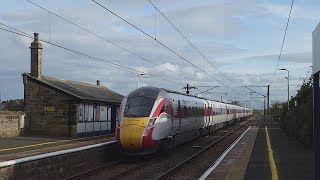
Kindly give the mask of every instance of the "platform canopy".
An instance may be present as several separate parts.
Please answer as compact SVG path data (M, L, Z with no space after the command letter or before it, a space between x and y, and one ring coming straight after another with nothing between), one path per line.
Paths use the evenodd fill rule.
M313 38L313 74L315 74L320 71L320 22L317 27L315 29L312 34Z

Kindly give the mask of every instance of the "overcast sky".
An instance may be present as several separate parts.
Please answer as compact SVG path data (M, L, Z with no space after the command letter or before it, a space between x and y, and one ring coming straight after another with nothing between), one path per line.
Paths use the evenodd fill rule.
M193 86L221 86L202 95L210 98L219 99L222 94L224 101L239 100L248 105L260 108L262 104L255 100L256 94L250 95L248 90L241 86L264 86L271 83L276 66L287 19L290 8L291 0L216 0L198 1L186 0L182 1L162 0L156 0L152 1L159 9L211 63L209 63L157 12L148 0L96 0L100 3L164 44L182 57L176 55L152 39L126 23L90 0L67 1L63 0L50 1L36 0L31 1L99 36L95 36L45 11L25 0L2 0L0 8L0 22L32 35L34 31L38 32L40 39L47 41L111 62L128 67L137 71L119 69L111 66L107 63L97 62L45 43L43 43L43 75L64 79L94 83L98 79L110 89L126 95L135 88L148 85L181 91L184 84L188 83ZM294 4L281 59L278 68L286 68L290 70L290 96L295 95L304 78L310 75L312 60L312 32L320 21L319 0L297 0ZM2 100L23 98L23 86L21 73L30 72L30 48L31 39L13 34L0 30L0 89L2 93ZM271 102L278 100L285 101L287 97L286 72L278 70L270 89ZM256 91L266 95L266 88L252 87ZM199 87L199 90L192 90L190 94L196 94L207 89ZM7 28L0 24L0 28ZM147 75L138 75L142 73Z

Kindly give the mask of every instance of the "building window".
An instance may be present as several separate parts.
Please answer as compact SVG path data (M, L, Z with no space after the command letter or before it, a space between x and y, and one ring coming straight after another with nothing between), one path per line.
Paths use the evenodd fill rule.
M96 105L94 108L94 113L95 111L94 116L94 121L100 121L100 105Z
M84 120L84 108L83 104L79 104L78 115L78 120L79 122L83 122Z

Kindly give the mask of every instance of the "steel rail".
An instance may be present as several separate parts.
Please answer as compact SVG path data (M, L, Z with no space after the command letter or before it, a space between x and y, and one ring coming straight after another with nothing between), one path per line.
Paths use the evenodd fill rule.
M180 163L168 171L157 178L155 179L160 179L164 178L167 174L171 172L175 169L182 165L196 156L213 145L217 143L223 139L239 129L250 122L252 119L245 123L246 124L241 125L229 133L221 137L217 140L191 156L186 160ZM74 175L64 178L64 180L75 179L76 179L82 176L93 172L105 167L110 166L117 164L120 164L124 161L120 159L120 160L113 161L109 163L104 164L100 166L90 169ZM106 179L118 179L124 175L123 173L127 174L133 172L133 171L138 169L141 168L141 165L139 165L129 169L121 174L118 174ZM151 159L150 161L145 162L142 166L147 164L150 163ZM162 157L159 157L156 159L160 159ZM170 159L174 158L174 156L170 158Z
M166 172L155 179L155 180L166 179L166 177L167 177L175 171L176 171L185 164L192 160L194 158L201 154L203 152L207 150L230 135L241 128L246 125L250 122L251 122L253 118L247 121L247 122L242 125L238 127L232 131L221 137L217 140L207 146L201 150L191 156L185 160L178 164L172 168L170 169Z
M113 161L109 163L104 164L100 166L96 167L92 169L87 170L77 174L64 178L63 180L75 179L81 176L92 172L108 166L115 165L113 164L121 163L121 160L115 160L117 161Z

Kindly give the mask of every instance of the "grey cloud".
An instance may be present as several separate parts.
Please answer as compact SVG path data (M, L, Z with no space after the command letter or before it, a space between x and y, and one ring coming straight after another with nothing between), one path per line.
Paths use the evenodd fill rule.
M281 61L291 62L304 63L311 63L312 61L312 53L310 52L303 52L299 53L286 53L281 55ZM264 61L277 60L279 55L280 54L266 54L268 55L253 56L245 57L247 58L242 58L243 60L260 61Z
M228 92L230 97L237 96L236 92L223 86L167 50L152 40L106 12L101 8L89 2L87 7L79 5L71 9L67 7L50 7L56 12L67 18L128 49L155 63L160 64L191 79L183 78L177 74L172 73L158 66L142 61L138 58L60 20L51 15L51 41L58 44L104 59L130 67L134 69L143 70L147 73L160 76L166 79L194 85L220 85L219 91ZM240 18L251 12L247 7L255 5L256 1L219 1L217 5L212 5L210 0L198 2L190 1L183 3L176 1L155 1L163 11L196 46L234 82L229 82L207 63L203 63L203 58L184 40L158 15L157 28L158 34L157 38L214 77L243 94L248 92L239 87L242 83L251 84L262 84L268 82L272 74L247 74L243 72L233 72L233 68L225 69L225 65L230 64L239 68L239 66L223 60L233 54L251 51L236 46L231 42L223 41L240 35L245 28ZM182 86L150 77L151 76L139 77L137 73L132 73L114 68L109 65L90 60L52 46L43 44L43 74L65 79L94 83L98 79L109 88L125 95L137 87L138 79L140 79L140 85L152 85L181 91ZM4 50L1 60L0 73L0 79L1 89L6 91L6 98L19 98L23 96L22 88L21 73L29 70L29 44L32 40L17 38L4 32L0 32L1 43L0 48ZM48 14L31 6L18 12L0 13L0 18L18 28L31 34L35 31L40 32L40 38L48 40ZM153 35L154 31L154 11L147 1L127 1L123 2L115 1L102 2L124 17L131 17L130 20L149 33ZM280 99L285 97L283 88L273 96ZM284 54L284 59L299 61L298 57L292 55L288 57ZM275 83L281 88L284 80L277 79ZM273 55L269 57L251 57L252 59L265 60ZM42 2L44 6L49 6L50 2ZM16 53L10 53L13 46ZM305 56L300 55L300 59Z

